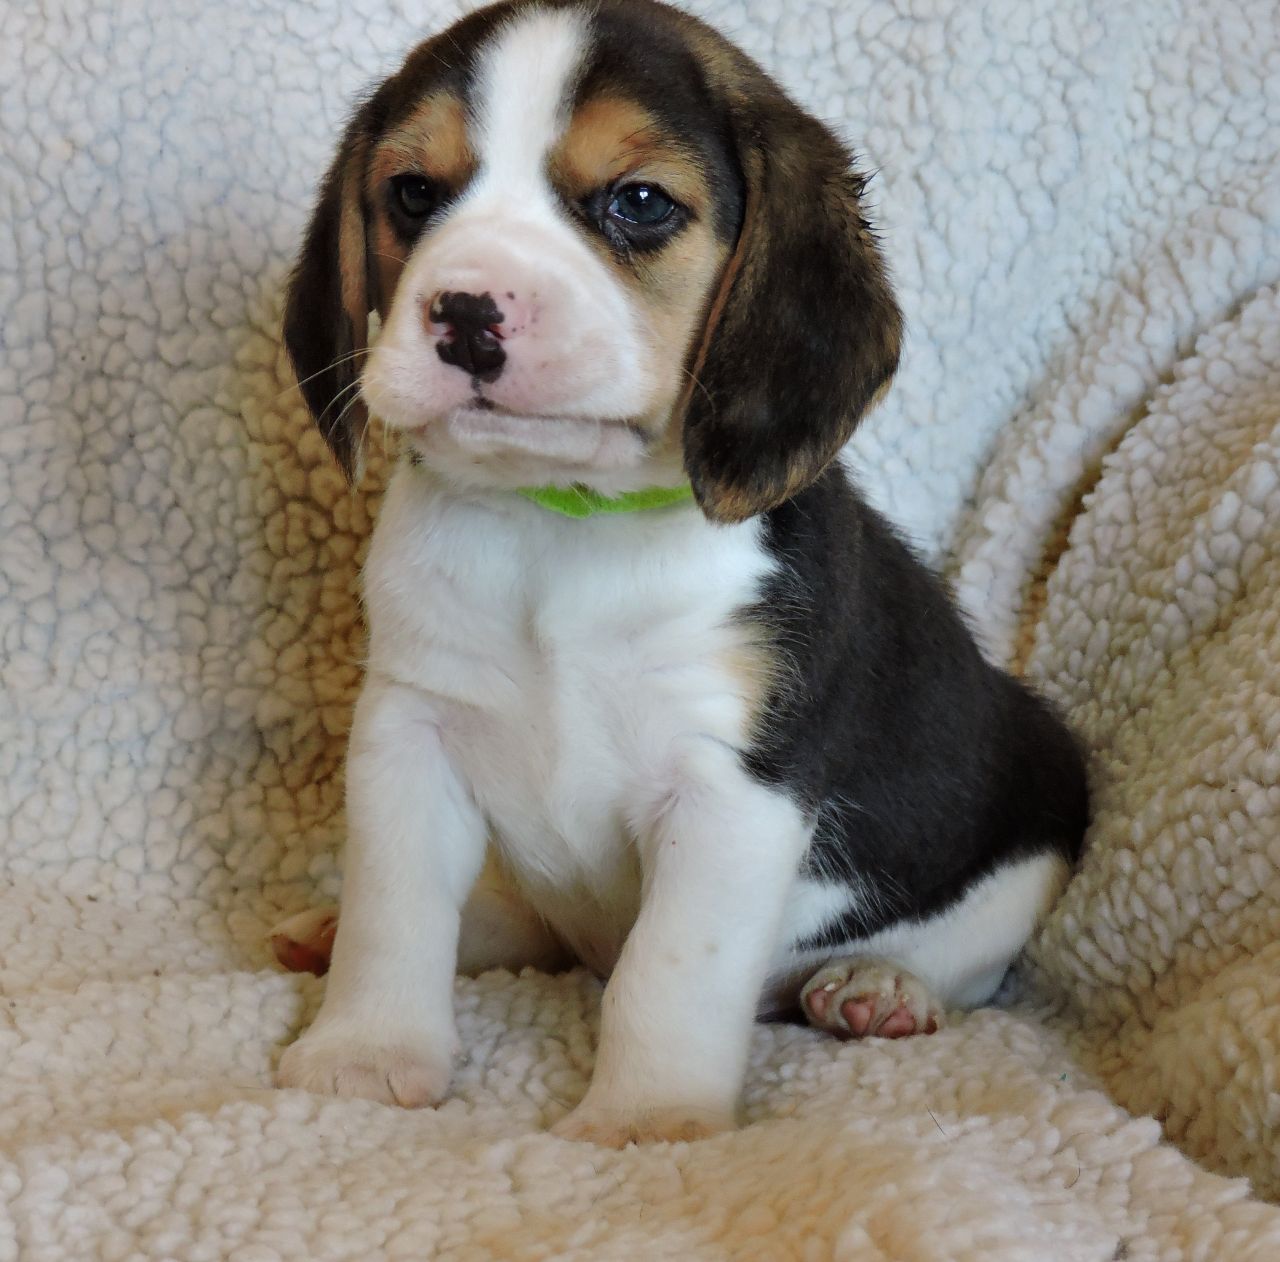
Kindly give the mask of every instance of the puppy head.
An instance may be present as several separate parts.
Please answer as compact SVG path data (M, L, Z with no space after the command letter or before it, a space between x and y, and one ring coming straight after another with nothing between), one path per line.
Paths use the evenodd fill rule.
M895 370L901 322L860 203L861 184L844 149L825 127L795 106L756 65L703 24L652 0L516 0L479 11L417 49L352 118L324 184L289 291L284 334L309 406L344 469L354 472L369 411L407 436L425 462L459 483L487 486L579 481L608 494L689 477L703 510L714 520L741 520L785 500L820 475ZM383 321L375 347L366 349L371 311Z

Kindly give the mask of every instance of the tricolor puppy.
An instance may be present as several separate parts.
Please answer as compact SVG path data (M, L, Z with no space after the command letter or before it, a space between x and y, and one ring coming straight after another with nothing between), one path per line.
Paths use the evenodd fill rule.
M1069 735L1041 701L983 659L940 584L857 493L839 453L897 367L901 323L847 150L748 59L705 25L653 0L515 0L480 10L417 49L353 116L326 179L289 293L285 335L308 404L343 468L354 472L370 415L402 435L408 450L387 491L363 578L370 633L367 681L356 708L346 771L349 832L342 903L323 1008L279 1066L283 1084L418 1106L441 1099L459 1046L452 1008L454 970L553 962L563 952L607 978L594 1080L559 1133L603 1143L700 1136L731 1126L756 1014L800 1005L812 1024L846 1037L932 1032L946 1007L987 1001L1065 877L1087 821L1083 766ZM326 953L315 919L282 930L283 951Z

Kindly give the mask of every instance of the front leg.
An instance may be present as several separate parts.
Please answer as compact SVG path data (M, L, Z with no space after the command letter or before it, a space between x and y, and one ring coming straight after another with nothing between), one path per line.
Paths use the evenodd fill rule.
M810 830L800 810L783 794L751 779L734 750L711 740L701 742L684 761L679 786L664 800L641 845L644 885L641 910L603 997L599 1046L593 1078L584 1100L554 1130L563 1137L620 1147L632 1141L697 1139L732 1128L758 1002L785 905Z
M323 1004L312 1026L280 1059L280 1085L415 1107L436 1103L446 1092L458 1043L453 1014L453 989L461 909L483 861L485 833L482 817L443 750L434 703L417 691L375 677L367 684L356 707L347 760L347 834L342 904Z

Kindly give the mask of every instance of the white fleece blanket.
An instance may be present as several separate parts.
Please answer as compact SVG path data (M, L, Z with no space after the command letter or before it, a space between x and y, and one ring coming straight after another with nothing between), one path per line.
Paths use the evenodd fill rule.
M757 1031L742 1131L700 1144L612 1153L559 1142L543 1132L585 1089L600 989L590 978L492 975L457 986L466 1061L444 1108L413 1113L271 1089L272 1062L315 1010L321 983L275 971L262 941L270 922L337 892L341 755L363 640L352 588L383 468L351 496L311 432L278 347L279 294L312 191L351 93L462 6L441 0L43 0L0 11L0 1262L162 1259L807 1259L1018 1262L1280 1258L1280 1130L1280 194L1280 22L1273 0L708 0L692 5L745 44L881 168L873 195L912 331L899 384L859 445L872 489L952 572L994 653L1017 657L1067 708L1091 748L1097 811L1087 862L1035 946L1018 1003L961 1017L935 1037L851 1046L790 1026Z

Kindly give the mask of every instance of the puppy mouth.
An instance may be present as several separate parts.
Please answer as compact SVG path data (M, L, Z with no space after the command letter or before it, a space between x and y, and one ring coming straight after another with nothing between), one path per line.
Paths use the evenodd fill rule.
M455 414L472 412L481 415L490 415L504 420L555 423L585 424L595 426L614 426L633 429L637 424L630 419L568 412L549 413L514 409L481 395L477 395L455 410Z
M533 461L524 477L531 477L548 462L556 467L579 470L632 468L651 451L653 436L633 421L585 416L544 414L510 410L487 399L482 406L470 400L455 406L430 421L401 430L424 458L462 456L470 462Z
M511 409L482 396L477 396L465 403L454 407L442 416L423 423L403 428L403 432L412 439L426 439L434 429L442 426L453 432L466 431L478 434L488 431L507 433L516 430L575 428L624 431L647 443L652 439L647 427L632 419L568 414L557 414Z

